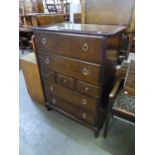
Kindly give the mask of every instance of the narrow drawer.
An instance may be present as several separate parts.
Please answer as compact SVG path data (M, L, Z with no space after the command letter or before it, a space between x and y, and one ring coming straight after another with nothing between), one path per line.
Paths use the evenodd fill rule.
M63 99L68 102L77 106L93 112L95 112L97 107L97 100L95 98L89 97L86 95L81 94L75 91L71 90L59 85L52 82L51 82L44 80L45 92L49 93L61 98L62 99Z
M75 85L75 80L73 78L69 77L59 74L58 75L58 82L57 80L58 84L59 84L68 88L69 88L73 89Z
M46 95L47 101L48 103L53 105L72 115L83 121L93 125L96 124L96 114L94 114L84 110L85 109L82 109L71 104L70 104L67 102L53 95L47 94Z
M92 85L88 83L82 81L78 81L77 87L78 91L79 91L85 94L98 98L99 96L99 87Z
M37 49L41 52L48 53L56 54L58 55L70 57L88 61L92 62L101 63L103 60L104 41L103 37L86 35L68 34L61 34L41 32L35 32L35 41Z
M41 74L43 78L47 80L54 81L56 80L56 76L54 72L43 69L41 69Z
M51 71L57 72L61 74L69 76L79 80L88 82L95 85L99 85L100 79L100 66L99 64L91 63L70 58L54 55L52 55L38 54L41 66L48 70L53 70Z

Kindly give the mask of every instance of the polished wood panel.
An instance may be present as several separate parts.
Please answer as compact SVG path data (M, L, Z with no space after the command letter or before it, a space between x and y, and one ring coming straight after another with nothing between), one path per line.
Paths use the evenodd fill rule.
M51 34L47 32L37 32L35 36L36 36L36 43L38 50L44 50L44 52L56 54L69 57L76 58L93 62L101 63L103 60L102 52L104 49L104 41L102 37L95 37L79 35L80 36L74 35ZM110 47L112 43L110 42L111 40L108 41ZM44 42L45 39L45 44Z
M91 83L95 85L99 85L100 77L100 66L99 64L91 63L86 62L75 59L65 57L54 55L38 54L41 64L40 64L43 68L47 68L49 70L73 77L74 78L85 81Z
M107 39L107 44L108 48L112 49L116 49L120 48L121 44L121 35L117 35L109 37Z
M75 106L55 96L52 96L49 94L46 95L47 101L50 103L48 104L52 104L57 107L63 110L64 110L69 113L72 114L72 115L77 117L83 121L89 123L93 125L96 123L96 118L95 114L93 114L89 112Z
M25 56L20 59L20 63L24 76L24 77L26 84L28 92L31 98L38 103L42 104L43 106L45 103L45 102L42 88L40 78L38 67L34 53L30 53L32 54L29 54Z
M75 87L75 80L73 78L59 74L57 76L58 81L57 79L58 84L59 84L68 88L74 89Z
M99 95L100 91L99 87L97 87L93 85L82 81L78 81L78 86L77 84L78 91L91 96L94 97L98 98L100 94Z
M49 26L49 25L45 27L36 27L34 28L34 32L38 31L36 32L38 33L39 31L46 32L44 31L59 33L57 34L64 33L70 35L76 34L91 35L95 36L97 39L100 35L100 37L106 37L119 34L123 31L125 30L126 26L118 25L109 25L87 24L81 24L65 23L60 23L58 24Z
M66 88L55 83L51 82L45 80L44 82L45 88L46 93L54 94L54 95L59 97L70 103L74 104L75 105L83 108L84 109L94 112L96 111L97 104L97 100L91 97L84 95L72 90Z

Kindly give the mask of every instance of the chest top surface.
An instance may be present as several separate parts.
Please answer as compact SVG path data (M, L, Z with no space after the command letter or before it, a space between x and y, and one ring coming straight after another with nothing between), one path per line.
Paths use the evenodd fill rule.
M83 34L94 35L107 36L114 35L123 31L124 29L125 31L126 26L114 25L103 25L87 24L64 23L60 23L58 24L50 25L42 27L36 27L35 26L34 31L39 30L54 32L61 33L68 33Z

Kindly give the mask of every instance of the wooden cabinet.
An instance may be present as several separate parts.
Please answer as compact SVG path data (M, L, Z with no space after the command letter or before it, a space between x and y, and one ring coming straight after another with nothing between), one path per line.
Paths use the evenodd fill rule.
M110 90L113 84L115 76L115 67L117 63L118 57L118 49L119 51L121 32L126 28L123 26L98 25L62 23L51 26L36 28L34 30L35 41L37 58L38 60L41 77L47 106L54 109L94 130L96 136L97 136L102 125L105 117L105 113L104 111L107 106L108 96Z
M21 58L20 61L21 68L23 72L25 81L26 83L27 89L30 96L35 102L45 105L45 102L42 88L40 76L37 63L36 62L36 58L34 53L30 53L32 54L29 54Z

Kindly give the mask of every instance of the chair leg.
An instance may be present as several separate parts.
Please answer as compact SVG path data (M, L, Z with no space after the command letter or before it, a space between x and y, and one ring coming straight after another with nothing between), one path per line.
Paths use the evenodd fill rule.
M110 118L110 112L108 112L107 115L107 117L105 121L105 126L104 130L103 137L106 138L109 124Z

